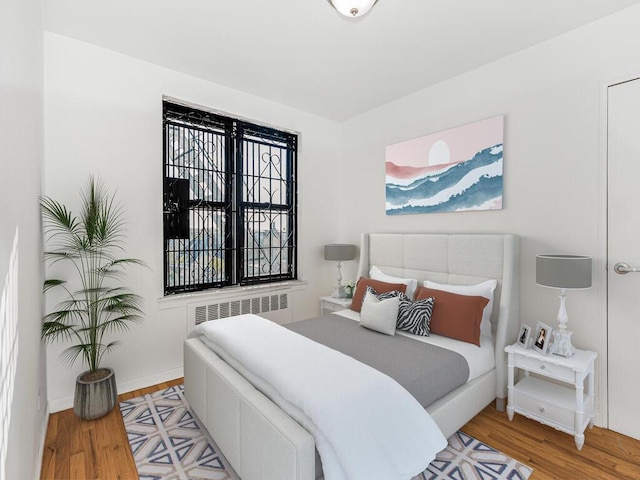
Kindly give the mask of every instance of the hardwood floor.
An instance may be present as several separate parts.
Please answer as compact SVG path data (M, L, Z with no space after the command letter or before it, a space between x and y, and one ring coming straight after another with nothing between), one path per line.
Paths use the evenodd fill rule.
M572 437L518 415L510 423L505 414L490 406L461 429L478 439L532 467L534 472L530 480L589 480L594 479L617 480L640 480L640 442L604 429L595 427L586 432L586 441L582 451L577 451ZM74 416L72 409L50 415L42 466L41 479L69 479L88 480L137 479L137 471L128 443L119 409L117 407L108 415L95 421L83 421ZM182 379L172 381L120 395L118 400L125 400L181 383Z
M42 464L41 479L72 480L115 480L138 479L137 471L127 438L119 408L117 407L105 417L91 421L84 421L75 416L72 409L52 414L49 419ZM182 378L119 395L119 402L182 383Z
M497 411L493 406L489 406L462 428L464 432L528 465L535 470L530 480L588 480L595 479L618 480L640 480L640 442L630 438L605 429L594 427L585 432L586 441L581 452L576 449L573 437L516 414L510 423L505 413Z

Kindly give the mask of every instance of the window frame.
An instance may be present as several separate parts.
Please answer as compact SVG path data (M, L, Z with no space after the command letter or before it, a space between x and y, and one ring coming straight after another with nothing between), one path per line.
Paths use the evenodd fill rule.
M163 116L162 120L163 138L163 287L165 296L183 293L191 293L211 289L273 283L297 279L297 159L298 134L287 131L212 112L202 108L183 104L173 100L163 99ZM212 128L224 138L224 171L210 169L208 173L222 175L225 194L223 201L207 201L192 198L193 189L191 185L193 176L189 174L189 199L187 207L190 216L195 209L208 208L209 214L218 210L224 218L224 238L216 244L220 249L206 251L210 256L213 251L222 252L224 263L221 279L210 282L197 281L193 273L194 269L201 268L195 260L170 262L169 255L176 252L169 247L176 238L167 236L176 232L166 225L174 225L177 215L185 216L185 205L176 205L168 185L170 181L169 170L182 168L188 171L190 167L180 167L170 163L169 151L173 149L169 139L168 126L180 123L182 128ZM265 145L270 152L272 148L286 153L286 159L279 158L281 171L276 183L284 190L284 203L248 201L244 172L245 161L252 161L254 170L261 159L246 159L243 148L246 142ZM285 231L285 243L264 248L259 244L250 248L253 255L258 251L259 269L267 262L267 274L249 270L248 260L250 253L246 240L250 230L246 217L249 209L277 216L274 211L286 215L286 230L280 216L279 238L281 242ZM189 239L181 238L190 247L181 249L192 259L194 253L201 254L205 249L194 248L193 228L189 228ZM280 257L278 270L274 271L273 251L276 259L286 253L285 268ZM268 177L268 195L272 200L274 178ZM270 229L268 236L270 240L274 232ZM282 174L282 168L286 169L286 175ZM268 161L273 162L274 154Z

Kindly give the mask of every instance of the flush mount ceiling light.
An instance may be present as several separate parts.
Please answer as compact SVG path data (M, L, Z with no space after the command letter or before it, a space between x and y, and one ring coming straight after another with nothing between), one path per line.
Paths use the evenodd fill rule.
M329 0L336 10L343 15L352 18L363 16L373 7L377 0Z

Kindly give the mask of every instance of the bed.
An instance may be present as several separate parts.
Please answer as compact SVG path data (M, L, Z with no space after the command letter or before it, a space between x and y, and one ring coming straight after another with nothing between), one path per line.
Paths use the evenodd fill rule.
M415 278L420 282L429 281L450 284L469 285L492 279L497 280L491 322L494 361L491 369L430 404L426 408L445 436L450 436L495 399L497 408L503 411L507 394L507 368L504 347L515 341L519 327L519 240L514 235L420 234L372 234L362 234L358 275L366 277L374 265L387 275ZM284 480L313 480L322 476L312 435L257 389L242 375L207 347L200 338L188 338L184 347L185 396L232 466L243 480L263 479Z

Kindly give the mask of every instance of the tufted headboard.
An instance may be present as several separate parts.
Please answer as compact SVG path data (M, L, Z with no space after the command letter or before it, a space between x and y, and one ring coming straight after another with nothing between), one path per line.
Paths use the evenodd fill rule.
M515 342L520 327L519 312L519 237L513 235L479 234L369 233L361 235L360 259L358 277L368 277L370 266L375 265L387 274L405 278L416 278L421 286L424 280L453 284L473 284L490 279L495 279L499 282L495 292L494 309L492 315L492 329L494 333L497 377L496 398L505 399L507 392L507 360L504 347Z

